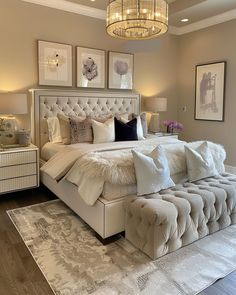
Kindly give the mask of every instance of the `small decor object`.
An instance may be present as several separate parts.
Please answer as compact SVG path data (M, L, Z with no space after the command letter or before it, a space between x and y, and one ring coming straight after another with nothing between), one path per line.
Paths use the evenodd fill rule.
M38 40L38 57L39 79L39 85L62 86L72 86L72 46L70 45L50 42L42 41Z
M93 49L81 47L77 47L77 87L101 88L105 88L105 51L103 50Z
M163 123L163 124L167 129L167 133L172 133L173 135L174 129L181 131L183 130L183 125L180 123L176 121L170 120L165 120Z
M109 74L108 87L111 89L127 89L131 90L133 87L133 56L134 55L125 53L109 52Z
M195 105L195 120L221 121L224 121L224 105L225 87L225 83L226 61L201 65L197 65L196 68Z
M28 130L23 130L23 129L18 131L17 130L16 135L18 139L18 142L20 146L29 146L31 142L31 132Z
M167 32L168 28L168 4L166 0L157 0L153 1L141 0L128 0L124 1L116 0L109 0L109 4L107 8L107 22L106 29L108 34L116 38L137 40L142 39L148 39L156 37L163 34Z

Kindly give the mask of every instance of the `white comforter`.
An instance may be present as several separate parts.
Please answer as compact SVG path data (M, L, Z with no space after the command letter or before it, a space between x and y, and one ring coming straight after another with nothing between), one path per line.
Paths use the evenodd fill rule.
M88 205L93 205L102 193L105 182L122 185L135 184L136 180L131 150L136 149L146 154L150 153L158 144L162 144L168 159L171 175L174 181L177 179L177 183L181 179L186 179L186 166L184 150L184 145L186 143L173 138L165 137L157 138L159 137L140 141L120 142L97 144L80 144L67 147L58 153L42 166L41 170L57 181L65 179L77 185L79 194ZM222 147L216 144L210 143L210 147L216 162L218 163L218 171L223 172L223 162L225 158L225 153ZM199 142L191 143L193 147Z

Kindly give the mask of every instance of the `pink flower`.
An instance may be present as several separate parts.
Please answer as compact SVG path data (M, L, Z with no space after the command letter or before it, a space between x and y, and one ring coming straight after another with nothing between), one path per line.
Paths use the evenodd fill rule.
M171 130L176 129L182 131L183 129L183 124L180 123L176 121L172 120L165 120L163 123L163 125L167 127L167 130Z

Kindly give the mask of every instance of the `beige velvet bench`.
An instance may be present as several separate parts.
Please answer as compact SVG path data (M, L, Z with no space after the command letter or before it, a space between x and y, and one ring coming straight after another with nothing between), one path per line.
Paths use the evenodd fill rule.
M236 175L233 175L225 173L220 176L209 178L192 183L179 184L172 188L158 193L146 196L131 196L126 199L125 204L125 234L127 239L135 246L141 250L153 259L156 259L217 231L236 223Z

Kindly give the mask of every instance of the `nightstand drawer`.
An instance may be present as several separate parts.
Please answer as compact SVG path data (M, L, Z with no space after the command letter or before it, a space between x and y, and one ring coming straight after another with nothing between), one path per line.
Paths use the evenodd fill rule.
M30 188L38 186L37 175L31 175L33 176L29 176L14 178L0 181L0 193L9 192L26 188Z
M8 152L0 154L0 167L12 166L15 165L27 163L33 163L37 162L37 155L36 151L32 150L30 151L12 152Z
M4 167L5 168L0 168L0 179L2 180L19 177L24 176L29 176L37 174L37 163L32 163L30 164L26 164L14 166Z

